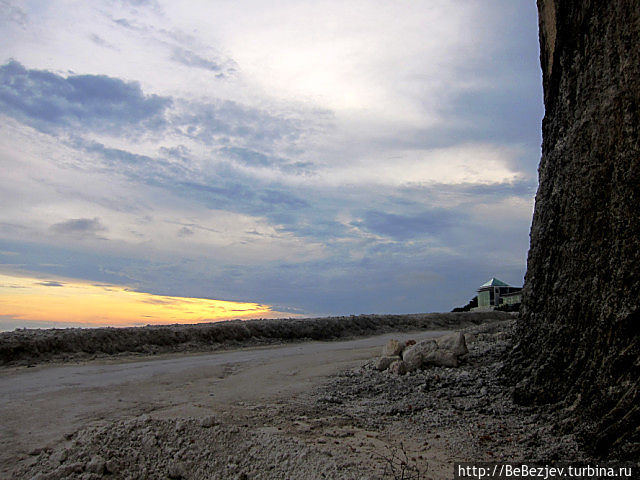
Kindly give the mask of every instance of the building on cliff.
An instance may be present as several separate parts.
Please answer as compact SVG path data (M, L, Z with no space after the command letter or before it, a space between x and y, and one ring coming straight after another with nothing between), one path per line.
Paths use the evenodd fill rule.
M478 305L477 310L483 310L492 309L503 304L517 304L521 302L522 297L521 293L522 287L514 287L494 277L493 277L477 289L478 295Z

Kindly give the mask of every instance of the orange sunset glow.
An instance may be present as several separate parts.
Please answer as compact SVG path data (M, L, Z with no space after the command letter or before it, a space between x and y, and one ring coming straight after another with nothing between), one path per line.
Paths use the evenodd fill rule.
M133 291L124 286L85 282L78 280L47 279L0 274L0 315L22 320L94 326L130 326L152 324L185 324L207 322L239 318L244 319L279 315L268 306L256 303L233 302L208 299L165 296Z

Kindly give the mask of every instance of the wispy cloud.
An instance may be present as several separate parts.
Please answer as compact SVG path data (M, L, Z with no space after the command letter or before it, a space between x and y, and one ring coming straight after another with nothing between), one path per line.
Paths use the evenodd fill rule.
M200 68L214 72L218 78L222 78L227 75L225 66L221 62L217 62L203 57L190 50L183 48L175 47L171 59L188 67Z
M118 50L114 45L104 39L100 36L92 32L89 36L90 40L96 44L97 45L107 48L111 49Z
M102 224L99 218L80 218L78 219L71 219L51 225L51 229L54 233L77 235L95 235L108 229Z
M42 282L36 282L37 285L48 287L63 287L64 285L65 284L60 282L54 281L44 281ZM21 287L24 288L28 288L26 287Z

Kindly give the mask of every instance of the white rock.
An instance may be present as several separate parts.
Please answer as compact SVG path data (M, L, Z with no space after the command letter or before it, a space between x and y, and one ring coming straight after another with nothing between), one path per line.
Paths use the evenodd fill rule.
M398 356L401 354L405 346L405 343L391 338L383 348L382 353L382 357Z
M447 350L451 351L457 355L460 356L468 353L468 349L466 345L465 339L465 335L461 332L457 332L437 338L436 341L439 349Z
M438 346L434 340L424 340L408 348L403 351L402 358L406 365L407 371L414 371L422 366L424 356L432 352L437 350Z
M458 367L459 364L458 355L454 352L450 350L446 350L438 349L423 356L422 366L433 366L454 367Z
M405 362L401 360L396 360L389 366L389 370L392 374L399 375L403 375L407 373L407 366Z
M401 360L401 357L398 355L394 356L384 356L379 358L376 363L376 369L379 371L383 371L387 369L394 361Z

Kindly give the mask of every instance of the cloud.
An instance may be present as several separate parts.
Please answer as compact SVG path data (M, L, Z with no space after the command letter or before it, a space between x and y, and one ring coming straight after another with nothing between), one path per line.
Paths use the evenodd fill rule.
M41 282L38 282L35 284L48 287L63 287L66 285L65 284L60 282L54 281L45 281Z
M222 78L226 75L224 66L221 63L210 60L203 57L190 50L184 48L176 47L173 51L171 59L186 66L208 70L216 73L218 78Z
M365 229L371 232L398 240L407 240L420 237L431 236L437 236L441 234L443 230L451 226L454 220L461 221L460 214L456 214L449 210L437 210L425 211L420 214L414 215L405 215L382 212L373 210L366 212L362 221L354 222L354 225Z
M55 233L73 235L94 235L107 230L100 220L101 219L97 218L85 218L71 219L51 225L50 229Z
M109 148L101 143L76 139L71 144L85 152L97 155L104 171L117 172L133 181L164 189L180 196L192 199L212 209L224 209L235 212L284 220L283 211L290 213L309 207L309 203L296 193L291 192L289 188L276 184L266 184L229 165L223 163L208 165L204 168L199 168L196 162L187 149L180 147L160 149L165 158L142 155L116 148Z
M115 46L100 36L92 32L89 36L90 40L97 45L107 48L111 49L118 50Z
M2 0L0 3L0 24L5 22L8 23L14 23L18 25L23 28L27 27L28 20L28 16L26 12L21 8L17 6L6 0Z
M406 312L448 308L467 302L476 287L493 274L515 284L524 270L531 200L535 192L541 106L535 3L525 0L390 3L381 0L345 2L286 1L275 6L256 1L188 4L118 0L96 6L87 1L70 9L54 2L47 10L25 2L26 27L7 23L7 41L0 44L0 62L17 59L0 67L0 183L0 246L21 256L1 257L35 271L143 287L161 293L255 300L316 313Z
M498 144L459 143L448 147L405 149L397 148L365 152L361 157L348 162L340 161L318 172L318 180L329 185L368 185L401 187L412 184L491 184L509 183L522 180L522 175L515 160L521 156L521 149L517 146Z
M100 160L102 165L102 169L107 169L125 176L133 180L141 181L148 184L163 184L167 179L185 175L183 167L176 163L150 157L146 155L142 155L118 148L110 148L101 143L93 141L88 141L78 138L69 143L75 147L87 153L96 154Z
M139 30L140 28L135 26L125 18L119 18L111 20L114 22L114 23L122 27L132 30Z
M541 99L540 85L529 82L528 84L513 86L501 84L497 86L492 85L485 88L459 92L447 107L446 114L452 118L456 117L458 134L462 134L467 138L474 138L500 142L516 143L521 142L536 142L535 148L539 148L540 136L531 134L540 130L540 124L544 109Z
M180 237L186 237L194 235L194 231L191 229L185 226L184 226L178 231L177 236Z
M90 128L100 131L110 131L124 133L126 128L157 125L163 124L163 113L171 103L170 99L156 95L144 95L138 82L129 82L103 75L72 75L65 77L43 70L28 69L14 59L0 67L0 104L5 112L43 131L50 131L60 127L75 127Z
M226 156L237 161L242 164L249 166L260 167L267 167L282 163L282 159L276 158L251 149L240 147L223 147L220 152Z
M120 0L124 3L127 3L132 5L133 6L137 7L142 6L150 6L156 8L157 8L158 5L156 0Z
M217 100L213 101L196 103L190 102L181 103L177 112L171 118L172 125L179 133L208 145L219 145L229 141L229 137L241 139L244 144L264 145L273 146L271 142L291 142L297 140L303 133L315 127L313 118L297 119L292 115L280 114L255 107L247 106L231 100ZM322 120L324 112L312 112Z
M299 176L313 175L317 171L316 164L310 161L298 161L267 153L262 152L254 149L243 147L236 146L232 147L223 147L219 151L222 156L233 161L242 167L246 167L258 175L258 169L263 171L259 173L267 174L273 177L280 175Z

